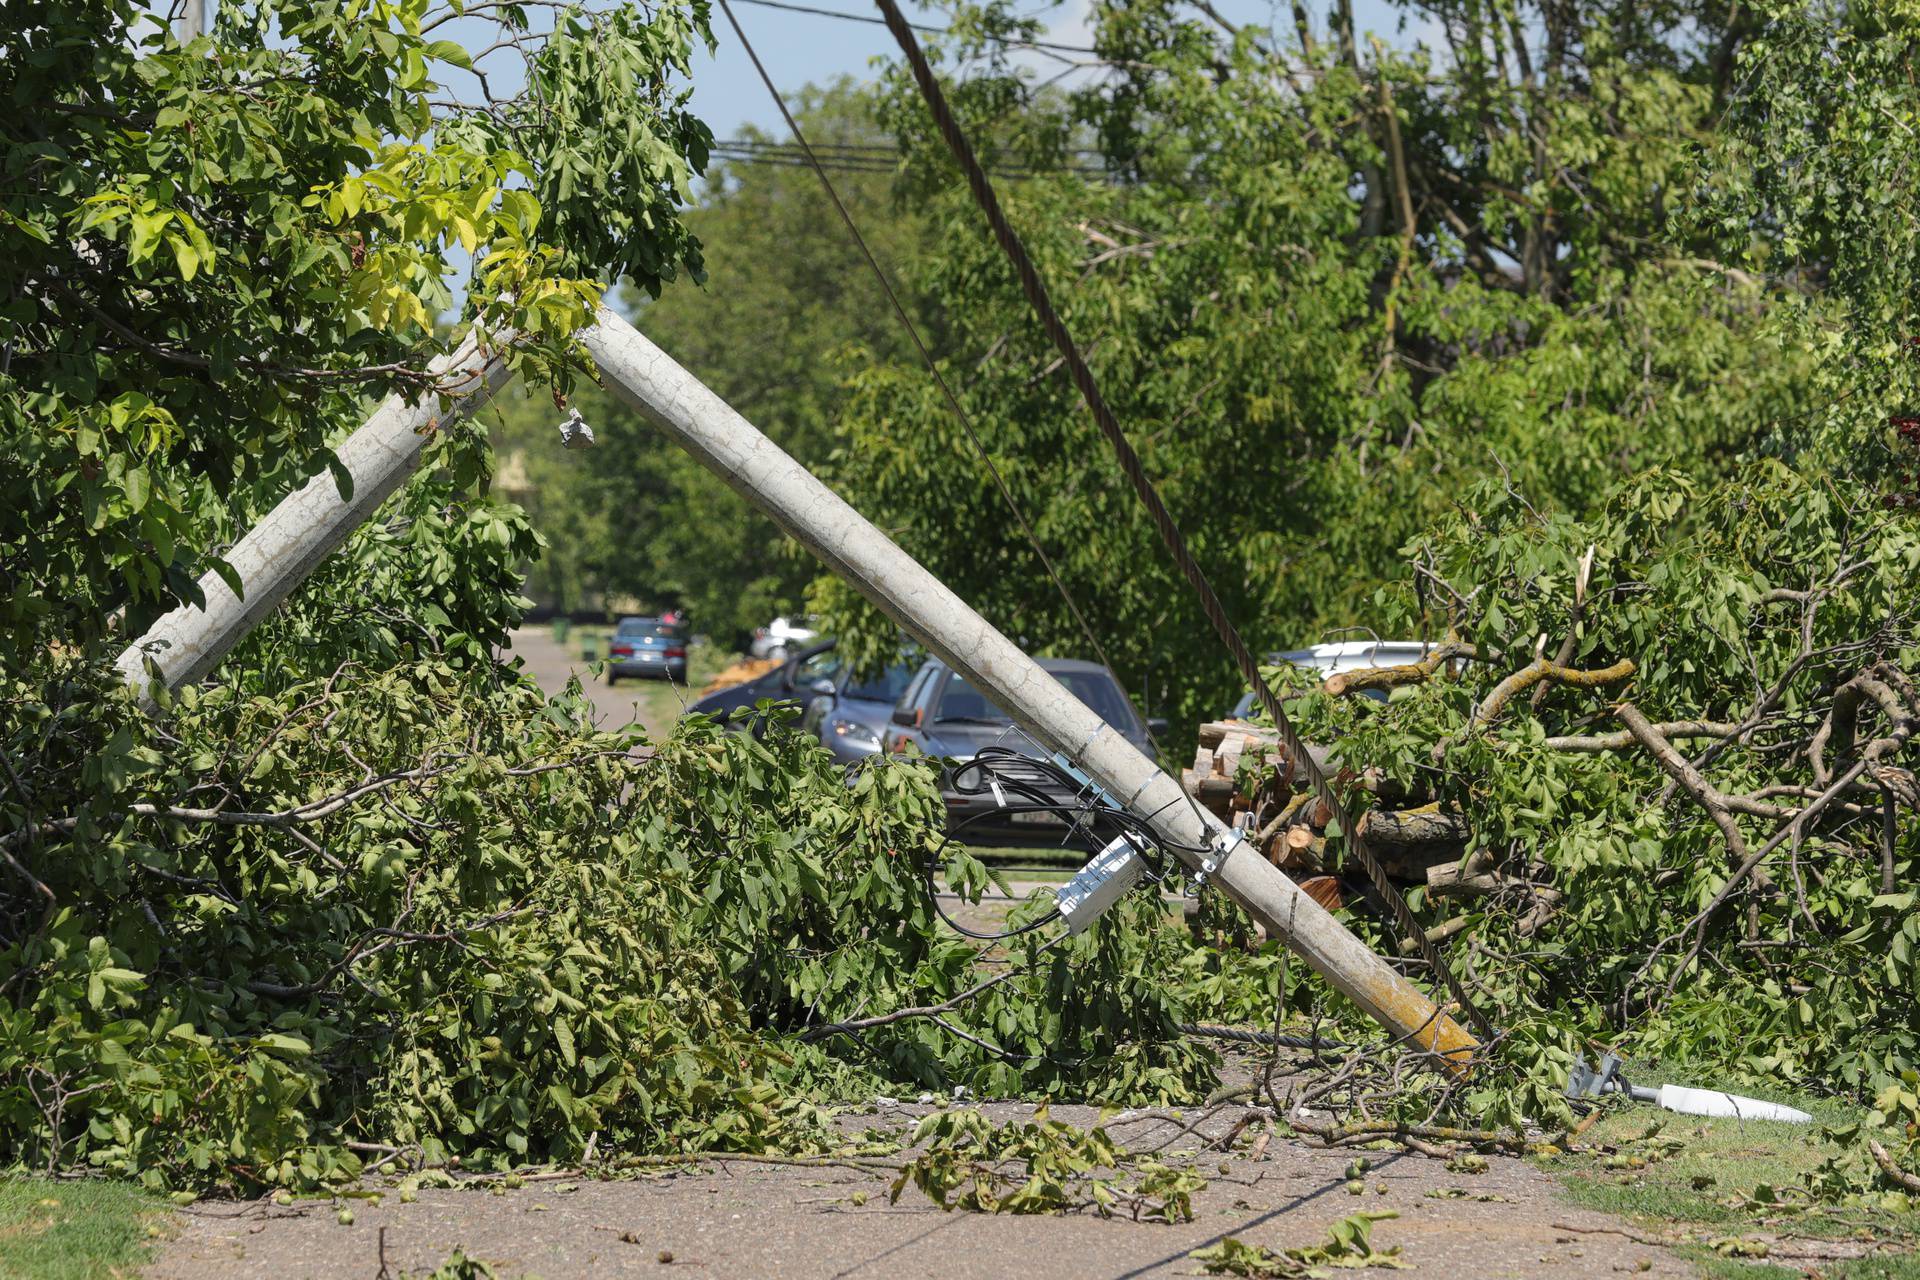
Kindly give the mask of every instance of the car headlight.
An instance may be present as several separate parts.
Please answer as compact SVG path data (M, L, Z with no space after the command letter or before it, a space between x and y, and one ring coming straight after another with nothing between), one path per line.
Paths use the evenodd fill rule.
M873 729L860 723L846 720L835 720L832 725L832 730L836 737L849 744L877 750L880 746L879 734Z

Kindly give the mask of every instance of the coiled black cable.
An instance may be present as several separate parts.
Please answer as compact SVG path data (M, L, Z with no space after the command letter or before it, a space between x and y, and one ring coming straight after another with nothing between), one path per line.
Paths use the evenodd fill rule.
M1081 834L1097 848L1123 836L1144 860L1148 884L1163 884L1176 866L1171 843L1145 820L1111 801L1101 790L1053 761L1037 758L1008 747L988 747L949 767L944 780L954 794L971 797L994 794L996 806L950 825L922 868L930 899L941 919L958 933L980 941L1000 941L1030 933L1061 918L1057 909L1009 930L983 933L958 922L940 904L935 876L946 863L947 846L987 820L1005 820L1021 814L1051 814L1066 828L1060 839L1063 846Z

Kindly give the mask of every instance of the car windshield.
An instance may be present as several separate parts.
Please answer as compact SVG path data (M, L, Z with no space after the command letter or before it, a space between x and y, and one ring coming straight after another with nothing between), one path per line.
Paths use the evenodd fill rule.
M889 667L878 679L850 681L844 691L844 696L855 699L894 703L901 697L918 668L916 664L897 663Z
M1069 671L1052 673L1070 692L1109 724L1124 732L1138 732L1138 718L1111 676L1103 672ZM942 696L936 721L994 724L1011 724L1011 717L970 684L963 675L953 673Z

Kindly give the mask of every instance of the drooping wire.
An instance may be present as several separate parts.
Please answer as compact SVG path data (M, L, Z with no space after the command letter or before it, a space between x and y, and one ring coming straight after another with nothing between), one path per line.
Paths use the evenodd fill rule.
M1033 527L934 358L828 174L762 62L727 0L720 0L723 11L801 150L805 153L839 215L956 419L994 482L1002 498L1088 644L1102 665L1113 671L1114 664L1041 543ZM1157 756L1166 756L1150 726L1145 729ZM1187 798L1198 820L1200 813L1196 799Z
M882 25L884 20L866 15L794 3L789 0L741 0L741 2L762 7L864 24ZM1094 56L1099 56L1098 50L1089 47L983 32L972 34L977 38L1006 45ZM950 29L921 24L913 24L914 30L933 35L956 35L963 34Z
M1148 885L1158 886L1175 874L1171 849L1197 853L1205 850L1176 845L1153 827L1148 820L1116 804L1059 765L1004 747L986 747L964 762L950 768L945 779L954 794L969 797L993 796L994 806L951 824L931 851L922 871L935 911L953 930L975 940L998 941L1032 932L1061 918L1058 909L1004 932L982 932L962 924L941 906L935 878L951 845L965 842L966 833L989 821L1019 821L1024 814L1053 820L1061 829L1060 844L1067 845L1079 835L1097 848L1124 838L1143 861Z
M1063 829L1062 845L1083 833L1093 844L1109 844L1108 830L1127 842L1146 864L1146 884L1152 891L1178 873L1169 851L1177 847L1193 853L1206 853L1205 846L1183 846L1169 840L1146 819L1114 803L1057 764L1027 756L1011 748L989 746L947 772L947 783L955 794L969 797L992 794L996 806L954 824L931 852L924 868L929 897L941 919L958 933L979 941L1002 941L1034 932L1062 918L1057 908L1007 931L977 931L959 922L941 906L934 878L950 844L963 839L968 829L986 820L1018 820L1017 815L1044 815L1056 819ZM1177 1028L1183 1035L1255 1045L1321 1052L1350 1048L1343 1043L1267 1030L1182 1022ZM1056 945L1070 935L1062 933L1045 945Z
M1260 672L1258 660L1244 641L1153 484L1051 299L1022 241L1004 215L990 180L949 106L934 73L895 0L876 0L887 26L907 60L936 125L966 177L970 189L1041 324L1058 351L1072 379L1180 571L1195 592L1210 623L1275 724L1292 765L1302 772L1316 797L1341 818L1343 836L1386 904L1400 934L1410 938L1482 1038L1493 1039L1495 1029L1473 1002L1422 927L1360 832L1356 808L1339 795L1307 750L1277 697Z

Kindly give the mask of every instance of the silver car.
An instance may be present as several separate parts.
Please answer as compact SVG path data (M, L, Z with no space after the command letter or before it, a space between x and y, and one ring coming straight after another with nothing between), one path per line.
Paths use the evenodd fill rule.
M831 649L799 662L791 685L797 695L808 700L801 722L801 731L817 736L840 764L851 766L879 752L895 704L921 665L919 659L897 661L876 677L857 680Z

